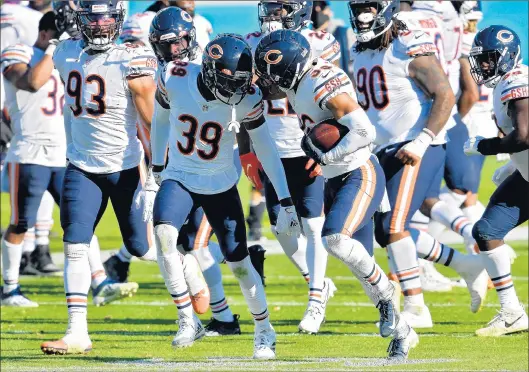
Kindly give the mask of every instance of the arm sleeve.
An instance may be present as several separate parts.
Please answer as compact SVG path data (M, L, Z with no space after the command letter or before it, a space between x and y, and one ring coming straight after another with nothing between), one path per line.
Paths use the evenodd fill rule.
M16 44L8 47L3 50L0 59L2 72L11 65L18 64L22 63L26 65L30 63L32 56L32 49L24 45L20 44Z
M279 200L291 197L286 180L285 172L275 144L270 135L268 127L264 121L264 117L261 116L263 123L258 126L252 125L253 129L248 128L248 132L252 141L253 147L257 156L261 163L266 174L273 185Z
M367 115L363 109L359 108L337 120L339 123L347 127L349 131L334 148L325 154L325 161L330 162L337 161L342 159L346 156L353 153L359 149L368 146L375 140L376 132Z
M167 145L169 137L170 127L170 110L164 108L157 102L155 102L155 106L153 118L151 125L151 142L152 164L155 165L164 165Z

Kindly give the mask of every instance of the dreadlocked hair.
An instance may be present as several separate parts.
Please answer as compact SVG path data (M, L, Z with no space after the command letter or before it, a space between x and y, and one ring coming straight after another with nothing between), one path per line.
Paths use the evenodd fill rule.
M400 33L408 31L406 24L400 20L393 18L393 23L390 29L380 36L366 43L362 43L356 42L355 48L355 52L359 53L364 51L368 49L381 51L382 50L388 48L391 43L398 37Z

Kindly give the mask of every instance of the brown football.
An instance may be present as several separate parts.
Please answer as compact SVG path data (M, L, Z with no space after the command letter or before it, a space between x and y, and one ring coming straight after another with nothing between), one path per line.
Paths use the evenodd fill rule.
M348 133L349 129L339 123L338 123L336 119L327 119L316 125L309 133L309 136L313 144L319 149L324 152L328 151L335 147L343 137Z

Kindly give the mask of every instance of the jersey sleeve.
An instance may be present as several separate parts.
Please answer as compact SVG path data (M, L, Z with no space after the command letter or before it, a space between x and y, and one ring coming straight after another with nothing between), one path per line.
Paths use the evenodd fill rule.
M125 77L151 76L154 77L156 73L158 65L157 59L151 50L145 47L139 47L133 46L129 44L125 44L128 51L131 55Z
M496 89L500 89L500 101L504 104L511 100L523 98L529 98L529 86L528 79L529 79L527 66L522 66L515 69L504 76Z
M461 56L467 58L469 57L471 48L472 48L473 41L476 34L474 33L466 32L466 30L463 34L462 39L462 43Z
M397 42L396 47L397 51L409 57L414 58L421 56L428 55L435 55L436 51L436 47L433 38L424 32L422 31L407 31L400 34Z
M321 65L319 64L310 72L312 81L312 91L311 93L314 101L322 110L325 109L327 102L338 95L344 93L351 95L356 100L353 86L351 81L346 73L338 67L329 64Z
M241 107L241 114L243 115L243 119L240 121L243 123L253 122L263 116L264 112L264 105L261 91L256 85L252 84L251 88L243 101L243 107Z
M2 73L7 68L12 65L17 64L29 64L31 60L33 53L33 49L25 45L20 44L16 44L6 48L2 51L0 59L1 63Z

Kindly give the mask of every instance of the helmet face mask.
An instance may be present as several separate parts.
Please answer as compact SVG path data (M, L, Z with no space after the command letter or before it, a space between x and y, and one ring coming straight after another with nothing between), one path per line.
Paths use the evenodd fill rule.
M393 15L397 13L399 9L399 0L385 1L374 1L352 0L349 4L350 22L357 39L361 43L367 43L385 33L393 24Z
M196 56L198 48L196 40L196 31L194 26L192 17L186 12L176 7L170 7L164 9L157 13L151 24L149 35L149 41L153 50L160 62L165 63L173 61L194 60Z
M95 50L106 50L116 41L121 31L125 15L125 11L121 1L108 0L106 1L81 1L79 7L76 11L76 21L82 37L89 46Z
M310 20L312 9L312 1L286 0L267 1L261 0L258 5L258 18L262 33L268 33L276 30L283 29L299 30L307 24Z
M521 54L520 41L515 32L508 28L503 26L492 25L478 32L474 40L473 46L470 52L469 60L471 67L471 75L478 85L484 85L490 88L494 88L505 74L517 67L521 60Z
M229 105L235 105L239 104L250 90L253 76L253 63L251 49L239 35L231 34L221 34L209 43L204 50L202 69L203 82L213 94L217 100Z

